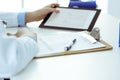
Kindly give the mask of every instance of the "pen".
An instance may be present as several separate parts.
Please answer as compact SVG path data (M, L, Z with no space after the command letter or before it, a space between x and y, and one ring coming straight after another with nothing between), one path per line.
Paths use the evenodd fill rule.
M65 49L67 51L69 51L76 42L76 39L73 39L70 45L66 46Z
M6 35L6 29L5 29L7 25L8 24L4 21L0 19L0 28L1 26L0 33L0 37L2 35Z
M7 22L3 21L2 22L4 26L5 29L7 25Z
M3 20L0 20L0 21L3 25L5 29L7 25L7 22Z

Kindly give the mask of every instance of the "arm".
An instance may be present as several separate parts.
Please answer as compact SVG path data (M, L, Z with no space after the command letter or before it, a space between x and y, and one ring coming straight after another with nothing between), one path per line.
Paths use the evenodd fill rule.
M18 20L17 22L18 13L10 12L0 12L0 19L6 21L8 26L18 26Z
M4 20L8 23L8 27L15 26L25 26L25 24L30 22L37 21L44 19L47 14L51 12L60 12L53 7L56 7L60 5L58 4L51 4L49 5L44 7L44 8L37 10L29 12L22 12L18 13L12 12L1 12L0 15L0 19Z
M59 4L51 4L49 5L44 7L44 8L31 12L26 12L25 23L31 22L34 21L38 21L44 19L47 14L51 12L55 12L58 13L59 11L54 8L59 6Z
M10 77L18 73L24 69L30 62L36 54L38 51L38 47L36 41L36 35L28 29L26 28L21 28L23 29L19 29L17 33L16 32L15 36L13 36L7 37L9 36L3 37L1 38L0 49L0 69L1 67L0 72L0 77Z

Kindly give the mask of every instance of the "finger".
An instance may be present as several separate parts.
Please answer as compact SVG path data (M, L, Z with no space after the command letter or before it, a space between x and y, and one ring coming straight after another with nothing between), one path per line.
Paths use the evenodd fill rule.
M16 36L14 34L8 33L6 34L9 36Z
M58 11L56 8L52 8L50 9L52 13L53 12L59 13L59 9Z
M58 3L54 3L49 6L53 8L60 6L59 5Z

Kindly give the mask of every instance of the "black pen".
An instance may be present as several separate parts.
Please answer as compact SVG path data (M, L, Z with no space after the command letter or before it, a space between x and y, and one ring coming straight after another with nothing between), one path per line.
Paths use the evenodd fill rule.
M66 46L65 49L67 51L69 51L76 42L76 39L73 39L70 45Z

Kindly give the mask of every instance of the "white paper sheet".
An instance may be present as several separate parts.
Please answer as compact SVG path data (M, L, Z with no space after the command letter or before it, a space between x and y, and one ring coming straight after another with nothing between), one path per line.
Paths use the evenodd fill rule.
M54 13L56 12L52 13L52 14L45 24L45 26L49 26L64 27L69 28L84 29L88 29L88 28L96 13L96 11L92 10L84 10L80 9L82 10L78 9L74 9L62 8L56 8L61 12L57 13Z
M82 36L82 32L78 32L74 33L58 33L47 36L40 36L39 41L38 39L39 44L38 42L40 48L40 52L36 55L38 56L42 56L49 55L57 53L64 52L65 50L66 45L67 45L74 39L76 39L76 42L71 49L72 51L77 50L94 49L93 48L105 47L104 46L106 45L104 45L99 42L98 42L94 44L89 41L83 37Z

